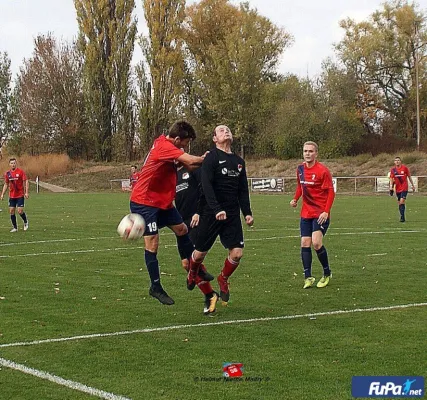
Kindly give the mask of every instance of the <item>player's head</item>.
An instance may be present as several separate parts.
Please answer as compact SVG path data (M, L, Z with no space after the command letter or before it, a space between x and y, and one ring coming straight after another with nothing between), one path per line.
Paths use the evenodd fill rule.
M303 148L303 155L304 161L308 163L312 163L316 160L318 153L318 146L315 142L311 141L308 141L304 143Z
M395 157L394 162L394 164L398 167L400 167L402 163L401 160L401 158L399 157Z
M168 137L173 140L174 145L179 148L186 148L191 140L194 140L196 137L196 133L192 125L185 121L176 121L170 128L168 132Z
M213 136L213 140L216 144L220 144L224 143L228 141L231 143L233 142L233 136L231 131L229 127L225 125L219 125L214 129Z
M15 170L17 167L17 162L16 158L10 158L9 160L9 164L12 170Z
M136 165L132 165L131 168L131 173L134 174L137 170L137 166Z

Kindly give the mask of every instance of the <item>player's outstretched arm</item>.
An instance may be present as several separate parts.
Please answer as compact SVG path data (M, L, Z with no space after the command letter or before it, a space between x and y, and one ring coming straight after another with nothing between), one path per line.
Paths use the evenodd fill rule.
M189 153L183 153L182 155L177 158L177 161L183 164L187 169L191 171L193 169L200 167L204 159L204 156L201 157L188 154Z

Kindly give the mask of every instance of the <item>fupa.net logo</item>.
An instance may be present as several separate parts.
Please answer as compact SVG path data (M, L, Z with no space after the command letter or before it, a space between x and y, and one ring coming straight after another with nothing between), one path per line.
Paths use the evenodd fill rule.
M418 376L354 376L352 379L352 397L375 398L398 398L402 397L413 398L419 398L424 396L424 377Z

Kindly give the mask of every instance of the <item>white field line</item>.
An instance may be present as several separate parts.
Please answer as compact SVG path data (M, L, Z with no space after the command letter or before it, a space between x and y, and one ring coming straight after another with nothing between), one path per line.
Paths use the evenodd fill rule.
M115 235L111 236L88 237L80 238L74 238L52 239L32 241L24 241L14 242L0 243L0 247L5 247L18 245L20 246L30 244L44 244L55 243L68 242L87 241L106 240L111 239L116 240L118 237ZM359 234L353 231L362 230L366 229L362 227L347 228L343 228L335 227L331 229L330 228L328 236L335 234L330 231L348 230L352 230L349 234ZM253 233L271 231L277 231L277 229L271 228L247 228L243 233ZM409 232L404 230L396 230L396 228L383 228L383 232L393 231L389 233ZM282 229L282 231L289 232L299 232L299 228L291 228L287 229ZM166 231L167 232L161 232L161 236L171 236L175 233ZM422 229L414 232L422 232L426 231L426 229Z
M28 244L37 244L58 243L64 242L85 241L99 240L110 239L115 239L118 237L116 236L114 237L110 236L108 237L100 237L78 238L74 238L54 239L46 240L32 241L22 242L4 243L0 243L0 247L11 246L19 245L20 246Z
M383 231L361 232L348 232L332 233L328 233L328 236L361 235L376 235L385 234L408 233L420 233L425 231L423 230L401 230L397 231ZM299 233L298 235L278 236L272 236L260 238L245 238L245 242L253 241L274 240L281 239L296 238L300 238ZM165 245L164 248L172 247L176 247L176 243L172 245Z
M58 376L39 370L33 369L21 364L18 364L12 361L0 357L0 365L8 368L52 382L59 385L67 387L71 389L86 393L103 399L112 400L129 400L131 399L121 396L117 395L87 386L83 384L62 378Z
M145 246L138 246L134 247L119 247L115 248L93 249L86 249L65 251L47 252L32 253L8 255L0 255L0 259L26 257L49 255L60 255L71 254L92 253L104 252L119 251L127 251L138 249L143 249ZM349 232L331 233L327 236L360 235L377 235L384 234L407 233L418 233L425 232L422 230L399 230L397 231L384 231L362 232ZM246 242L251 241L276 240L281 239L295 238L299 238L301 235L290 235L286 236L275 236L260 238L253 238L245 239ZM170 245L164 245L165 248L176 247L176 244L172 244Z
M427 306L427 303L413 303L409 304L380 307L364 308L360 308L348 310L341 310L302 314L280 316L276 317L264 317L248 319L231 320L207 323L174 325L154 328L148 328L125 331L106 333L91 334L60 338L47 339L24 342L18 342L5 344L1 344L0 348L4 348L28 346L61 342L75 341L80 340L99 338L120 336L165 331L177 330L202 327L230 325L235 325L249 323L290 320L305 318L314 318L323 316L340 315L369 312L387 311Z
M66 251L48 252L34 253L30 253L15 255L0 255L0 258L8 258L29 257L33 256L54 255L76 254L87 253L107 252L114 251L128 251L136 249L144 249L144 246L139 246L137 247L130 247L132 248L126 247L111 248L99 249L88 249L78 250Z

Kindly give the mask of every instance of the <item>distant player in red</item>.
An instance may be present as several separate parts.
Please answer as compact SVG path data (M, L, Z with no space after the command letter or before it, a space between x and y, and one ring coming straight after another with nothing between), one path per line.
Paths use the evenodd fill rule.
M411 183L413 192L415 192L415 187L409 170L406 166L402 164L400 157L396 157L394 161L395 166L391 169L390 174L390 195L393 196L393 186L395 187L396 195L398 200L400 216L400 222L405 222L405 203L408 192L408 178Z
M174 304L174 300L166 293L160 282L160 273L157 255L159 243L159 229L167 226L177 235L177 244L181 254L185 254L188 259L193 251L193 245L188 235L188 229L181 216L173 204L176 193L177 175L177 164L180 163L190 169L198 168L203 161L204 157L194 156L185 152L181 148L186 148L191 140L195 139L196 135L193 127L184 120L173 124L166 135L161 136L155 140L141 170L138 180L133 188L130 200L130 209L132 213L138 213L145 219L146 227L144 235L145 247L145 260L151 283L149 294L164 304L170 305Z
M16 208L18 208L18 213L21 217L24 223L24 231L28 230L29 226L27 217L24 211L24 198L29 199L29 182L25 172L17 167L17 162L16 158L10 158L9 163L11 169L5 173L4 178L5 182L0 197L2 201L7 188L9 188L9 208L10 216L13 227L10 232L17 232L18 230L16 215L15 214Z
M136 165L132 165L131 168L131 174L129 178L129 182L130 184L129 188L125 189L128 191L132 191L135 185L138 180L139 176L139 172L137 171L137 167Z
M318 155L318 147L316 143L311 141L304 143L303 150L304 163L298 166L297 171L297 188L294 197L289 204L295 208L299 199L302 195L303 201L301 211L300 229L301 233L301 254L305 277L304 289L310 288L314 285L315 279L312 275L312 258L311 245L315 250L319 260L323 268L323 276L317 284L317 287L322 288L328 285L331 277L331 272L329 264L327 252L323 244L323 237L326 233L330 222L330 212L335 196L331 174L327 167L316 160Z

